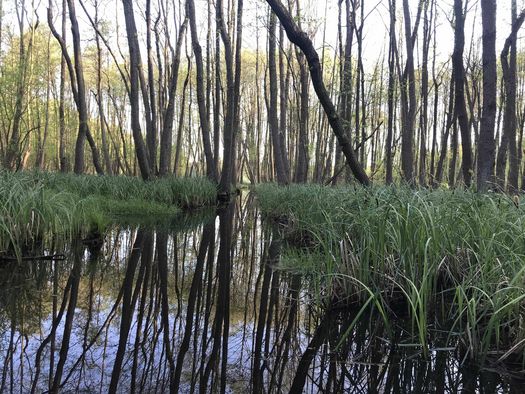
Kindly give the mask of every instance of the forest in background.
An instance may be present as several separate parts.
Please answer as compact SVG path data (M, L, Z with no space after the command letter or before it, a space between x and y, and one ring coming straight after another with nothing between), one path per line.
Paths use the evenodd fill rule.
M525 121L525 61L518 48L519 30L525 18L525 11L517 0L504 4L491 0L396 0L349 0L318 2L291 0L287 2L251 0L204 1L159 0L129 1L82 0L42 1L26 0L0 1L0 151L3 167L12 170L33 169L81 173L141 175L144 180L171 174L178 176L205 175L219 183L223 193L238 182L320 183L334 184L355 179L362 183L404 182L426 186L477 184L477 189L498 188L514 192L524 187L523 136ZM371 25L381 19L387 34L381 48L369 49L378 42ZM450 29L453 42L441 43L443 29ZM505 27L495 21L504 12L510 22ZM326 17L332 11L338 19Z

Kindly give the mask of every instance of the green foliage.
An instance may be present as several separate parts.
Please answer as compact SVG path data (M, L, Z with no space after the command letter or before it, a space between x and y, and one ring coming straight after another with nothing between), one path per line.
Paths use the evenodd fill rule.
M496 354L503 359L524 351L525 328L522 322L525 313L525 210L518 202L502 194L480 194L469 191L417 190L381 186L369 188L351 187L327 188L316 186L290 186L260 185L257 192L263 214L279 219L289 240L309 246L300 250L290 248L284 261L286 267L303 273L312 279L313 289L321 301L330 300L345 304L364 305L372 302L387 321L401 311L412 320L412 330L421 345L427 345L429 331L447 325L447 330L464 344L472 356L483 357ZM305 253L315 257L304 258Z

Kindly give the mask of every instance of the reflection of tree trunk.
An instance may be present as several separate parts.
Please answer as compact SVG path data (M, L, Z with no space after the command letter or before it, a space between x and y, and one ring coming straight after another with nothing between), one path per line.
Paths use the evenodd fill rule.
M279 278L278 272L273 272L273 268L278 261L280 249L280 242L278 238L274 236L269 246L267 256L263 260L261 270L264 272L261 290L259 297L259 311L257 315L257 319L255 337L252 373L252 393L259 393L264 392L263 377L266 361L261 364L263 357L263 338L266 329L266 339L264 359L267 359L273 306L276 302L275 291L277 287L276 282Z
M210 248L206 264L207 266L205 277L205 281L207 282L205 302L204 303L204 318L202 335L201 346L201 357L199 369L201 374L200 381L201 392L205 392L207 382L207 378L205 376L205 369L206 367L205 363L208 346L208 330L210 322L211 309L212 305L213 280L214 274L215 248L215 243L213 239L210 243Z
M170 385L170 392L174 393L178 391L185 355L188 351L191 337L193 330L193 325L195 310L198 294L201 290L202 284L202 279L206 257L206 253L211 251L210 245L213 241L215 230L215 223L213 222L205 226L203 231L202 240L200 245L195 269L188 297L188 302L186 312L186 320L183 337L181 343L178 354L176 364ZM167 293L164 302L164 294L163 296L163 310L167 305ZM164 315L168 313L163 313L163 319L164 325L169 324ZM169 332L169 326L164 328L164 333ZM159 265L159 274L162 278L163 274ZM165 341L170 339L165 337Z
M79 392L81 391L80 384L83 371L85 364L85 356L87 352L89 332L90 326L92 319L93 310L94 288L94 282L95 270L91 269L90 271L89 284L89 289L87 303L87 317L85 326L83 332L83 338L82 349L81 362L78 380L76 391ZM89 263L87 264L97 264L97 252L93 253L95 254L90 254Z
M292 385L290 389L290 393L298 393L303 392L303 390L311 363L328 334L331 326L334 321L335 315L336 314L327 312L321 321L300 360L296 372Z
M76 241L73 246L74 254L74 263L70 277L71 279L71 287L69 299L64 326L61 347L59 354L59 358L53 382L50 392L55 393L59 392L63 372L69 349L69 345L71 336L73 320L77 303L81 272L82 254L83 250L79 241Z
M54 360L54 343L56 332L61 320L66 307L72 284L73 277L70 275L65 286L61 305L57 314L56 309L56 295L53 297L53 317L51 329L51 333L43 340L36 353L35 360L35 373L31 390L33 394L36 390L37 383L40 373L40 364L43 351L49 342L52 341L51 351ZM59 285L56 283L57 279L56 263L55 262L54 275L55 276L53 286L55 295L55 289ZM50 379L49 383L49 387L51 390L53 379ZM50 362L50 369L52 370L54 366L54 362ZM50 376L52 375L52 371L50 371ZM0 390L1 393L4 390Z
M142 229L139 229L128 262L125 277L122 285L123 293L122 307L120 327L120 335L119 342L110 382L109 391L111 394L116 392L126 348L127 340L132 320L134 308L133 297L133 284L135 275L135 271L137 266L145 244L146 234ZM136 287L140 285L137 282Z
M281 386L286 368L289 354L292 337L292 331L296 322L298 307L299 292L301 285L301 275L293 274L290 280L290 287L287 298L287 304L285 308L288 312L288 319L286 327L277 350L276 362L274 363L280 368L279 372L278 385L277 390L281 392ZM283 364L279 365L280 361Z
M133 359L131 373L131 383L130 392L135 393L136 389L137 373L139 353L139 347L143 344L142 333L142 327L148 327L148 321L143 326L145 308L148 297L148 287L151 269L151 265L153 258L153 234L148 232L145 237L143 250L141 256L141 265L134 292L134 298L132 301L132 315L135 308L135 294L138 295L141 284L143 285L140 294L140 302L137 313L135 339L133 351ZM142 386L140 386L138 391L142 392ZM153 297L150 297L150 302L153 301ZM155 348L154 343L151 347ZM147 375L146 371L143 375Z
M272 270L268 265L268 258L263 258L263 262L261 268L264 273L261 291L259 295L259 311L257 315L257 321L256 325L253 362L252 371L252 393L263 393L263 374L264 368L261 364L262 352L262 347L264 331L266 320L266 316L268 305L269 291L272 274ZM273 245L273 241L271 242L270 249Z
M158 270L158 275L160 282L161 310L161 321L163 333L163 341L170 373L170 377L172 377L174 373L174 369L173 354L171 346L170 337L169 312L168 287L168 234L164 232L159 232L157 235L157 240L156 244L157 248Z
M12 317L11 323L9 341L6 357L4 359L4 365L2 369L2 379L0 385L0 392L4 393L6 383L7 375L9 370L9 366L11 366L11 372L12 370L12 363L14 347L14 337L16 329L16 320ZM10 392L13 392L13 386L12 388L13 382L11 378L11 383Z
M217 291L217 301L214 321L212 330L213 346L203 376L201 377L200 392L206 392L211 371L218 365L219 359L218 359L222 342L222 350L220 391L224 394L226 387L226 375L228 356L228 345L230 310L229 300L230 292L231 253L232 243L233 221L235 210L235 203L231 203L219 213L219 234L220 238L218 255L217 260L218 284Z

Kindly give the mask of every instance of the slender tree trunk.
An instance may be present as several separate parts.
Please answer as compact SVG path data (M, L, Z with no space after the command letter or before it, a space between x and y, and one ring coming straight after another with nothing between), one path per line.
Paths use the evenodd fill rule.
M387 138L385 144L385 153L386 167L385 182L390 185L393 181L393 159L392 146L393 140L394 118L395 105L394 100L395 82L396 44L396 35L395 31L396 19L396 0L389 0L390 29L389 34L389 71L388 94L387 103L388 101L388 119Z
M24 101L26 93L26 78L29 60L28 53L31 49L31 40L26 51L24 36L25 22L27 15L25 0L15 6L19 30L19 64L16 82L16 97L10 137L7 142L7 147L4 159L4 167L11 170L16 170L19 166L21 161L20 152L21 134L20 130L24 111Z
M226 69L226 82L227 86L226 101L226 107L224 125L224 135L223 142L224 146L223 153L223 162L219 187L219 197L222 199L229 199L233 182L234 168L235 131L235 104L237 101L236 77L234 74L234 56L232 48L231 41L223 14L222 4L222 0L218 0L216 6L217 19L219 24L219 29L224 49L224 54ZM242 8L242 0L239 4ZM242 10L237 11L242 13Z
M518 191L519 164L516 143L516 130L517 126L516 109L516 90L517 68L517 49L516 47L517 33L525 19L525 9L518 17L516 0L512 0L512 30L510 36L506 39L504 47L501 54L501 62L503 74L505 101L505 109L503 127L503 134L507 136L509 157L509 191L514 193ZM502 158L501 163L499 159L497 166L499 175L504 179L504 173L507 161ZM510 60L509 57L509 49L510 51ZM498 153L498 159L500 158Z
M181 26L178 33L178 39L176 44L175 53L172 60L171 73L171 79L169 84L168 103L164 116L164 120L161 133L160 154L159 175L163 176L167 175L171 167L173 124L175 113L175 101L177 94L178 77L180 61L180 54L185 35L187 24L187 20L185 20ZM177 150L180 143L177 138Z
M287 149L286 150L287 119L288 99L290 74L287 68L285 71L285 57L286 57L284 45L284 30L281 24L279 26L279 41L281 45L279 49L279 67L280 107L280 119L279 134L281 158L287 181L290 179L290 167Z
M69 165L66 154L65 127L65 90L66 68L66 59L62 54L61 58L60 69L59 96L59 106L58 110L59 118L59 150L60 172L66 172L69 170ZM65 44L67 38L66 34L67 32L66 23L67 17L66 0L62 0L62 16L61 20L62 38Z
M308 134L309 112L309 81L306 60L301 51L297 49L296 54L300 72L300 90L299 131L297 151L297 158L295 176L295 182L300 183L306 183L308 176L308 166L309 162L308 151ZM299 28L301 28L301 14L299 0L296 3Z
M95 34L96 45L97 51L97 80L96 84L97 88L97 101L99 113L99 125L101 133L102 144L102 148L104 159L106 171L109 175L113 174L110 156L109 151L109 144L107 140L107 134L105 124L105 119L103 102L102 97L101 74L102 70L102 52L100 42L100 38L98 34ZM98 0L95 0L95 23L98 29L99 20L98 16L99 8L99 4Z
M407 54L406 69L407 76L405 80L405 86L402 88L408 90L408 100L406 104L402 136L402 142L401 163L403 175L403 179L410 184L414 183L413 168L414 162L413 145L416 109L416 90L415 81L414 58L413 52L414 52L410 12L408 0L403 0L404 21L405 29L405 41Z
M433 17L433 4L427 1L424 6L423 41L422 79L421 93L422 105L420 119L420 126L421 132L419 154L419 184L423 186L427 184L426 175L427 149L428 119L429 77L428 66L428 61L431 36L431 21Z
M74 0L67 0L68 4L69 14L70 19L75 62L74 67L76 78L77 92L77 96L76 100L78 113L79 127L75 148L75 160L74 169L75 173L80 174L84 172L84 145L87 138L92 151L93 163L98 174L103 174L104 172L100 163L100 157L98 151L90 134L88 109L86 97L86 91L84 79L81 47L80 42L80 33L75 8Z
M345 134L343 124L327 91L323 81L319 57L314 47L312 42L305 33L300 30L287 10L279 0L266 0L271 7L281 22L290 40L301 49L307 59L314 88L328 118L333 131L354 175L359 182L365 185L369 185L370 181L366 173L358 161L354 150L348 138Z
M482 56L483 64L483 104L478 151L477 182L477 187L479 191L486 191L492 182L494 167L495 146L494 133L496 105L497 71L495 46L496 42L496 0L481 0L482 20L482 27L483 33L482 40L483 52Z
M202 49L199 43L195 12L194 0L187 0L186 3L187 11L187 15L189 19L192 45L195 58L196 70L197 94L197 101L201 126L203 144L205 156L207 177L217 182L218 178L210 140L210 135L209 118L208 120L205 97L204 72L202 54Z
M470 187L472 174L472 154L470 132L468 117L465 101L465 75L463 63L463 56L465 39L464 32L464 28L465 16L463 12L463 4L462 0L454 0L455 28L455 39L454 50L452 58L453 66L453 72L455 84L455 106L456 116L458 121L461 134L462 144L462 165L463 177L466 187Z
M129 49L130 65L130 90L131 120L131 126L135 145L136 155L142 178L147 181L151 176L151 169L149 165L150 161L148 157L147 149L143 139L140 123L140 107L139 100L140 84L139 79L140 57L137 28L136 28L133 10L133 2L130 0L122 0L124 8L124 13L126 24L127 37Z

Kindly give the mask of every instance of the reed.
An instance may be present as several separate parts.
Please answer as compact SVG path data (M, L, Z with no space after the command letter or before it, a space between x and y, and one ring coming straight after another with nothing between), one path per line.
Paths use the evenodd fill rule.
M296 247L286 250L283 262L286 268L301 272L311 279L320 300L351 305L373 304L385 319L392 320L405 314L410 318L413 335L428 352L427 341L432 331L446 328L457 343L462 345L472 357L481 361L488 357L502 361L514 359L525 360L525 324L525 211L518 199L501 194L482 194L461 190L418 190L380 186L370 188L350 187L325 188L320 186L291 186L261 185L256 189L262 213L279 221L284 235L295 245L308 246L299 252ZM305 250L316 258L304 258Z
M2 171L0 175L0 254L21 257L25 250L29 250L38 245L45 245L58 238L66 239L95 230L103 232L108 225L115 222L136 223L163 223L170 222L183 210L215 205L216 187L212 182L202 178L164 178L145 183L138 178L119 176L98 176L35 172L22 172L14 173Z

